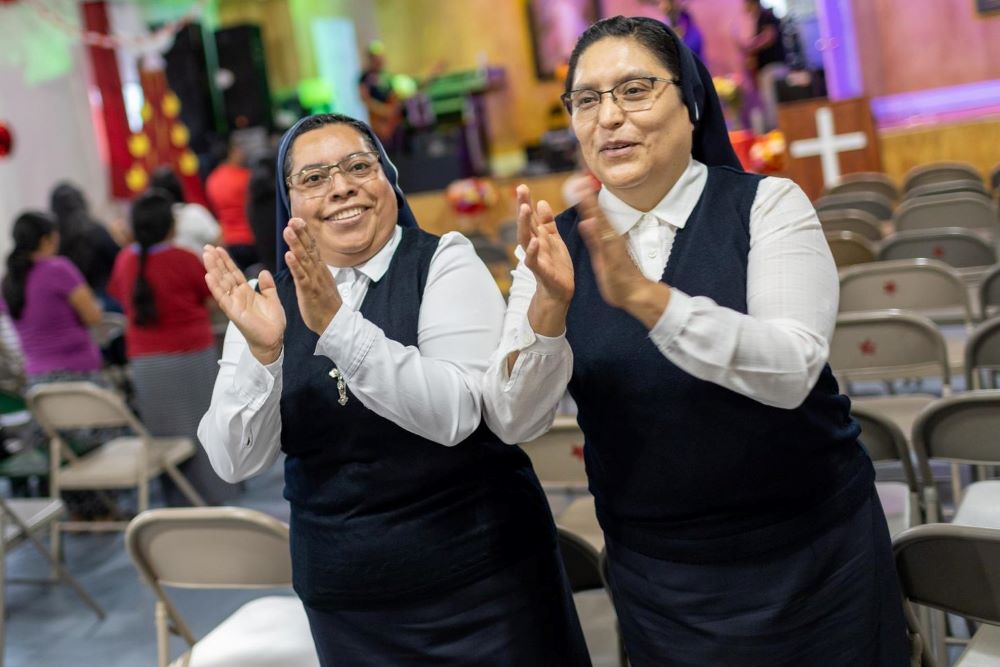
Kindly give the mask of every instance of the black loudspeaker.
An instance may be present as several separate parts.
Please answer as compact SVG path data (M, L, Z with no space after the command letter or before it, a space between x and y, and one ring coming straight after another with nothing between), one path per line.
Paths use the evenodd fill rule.
M264 49L260 28L254 24L232 26L215 32L219 70L222 75L216 82L224 82L222 91L225 116L230 129L239 129L254 127L273 128L273 122L270 93L266 69ZM224 71L232 73L232 81L223 81L229 77Z
M165 55L167 80L170 87L180 100L181 106L180 116L190 133L189 144L193 152L200 156L207 153L210 149L215 130L215 117L202 30L200 25L192 23L185 26L177 33L173 45Z

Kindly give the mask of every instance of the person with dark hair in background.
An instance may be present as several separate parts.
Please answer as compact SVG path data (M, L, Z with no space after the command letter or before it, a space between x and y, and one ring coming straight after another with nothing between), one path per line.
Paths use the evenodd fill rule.
M143 422L152 435L196 437L198 422L211 401L211 394L217 371L217 358L208 305L212 297L204 281L205 271L200 259L191 252L172 243L175 224L173 213L174 199L168 193L154 190L139 196L132 204L130 220L135 243L120 252L109 285L109 292L124 304L127 321L125 338L138 411ZM196 456L181 464L180 469L209 504L218 504L235 496L239 489L218 479L200 447ZM187 503L165 475L162 479L170 504Z
M50 197L50 206L57 222L60 241L58 253L70 259L83 275L89 286L101 301L105 310L121 311L120 305L107 298L106 285L120 247L105 226L91 216L88 204L82 191L74 185L65 182L57 185L52 191Z
M208 177L205 184L206 194L221 227L222 241L230 255L242 270L259 261L253 232L247 218L248 189L251 173L245 164L246 155L236 138L230 137L226 159L214 169Z
M210 211L200 204L186 201L182 185L173 168L169 166L161 166L154 170L150 179L150 189L158 189L168 194L174 201L172 208L175 222L173 243L177 246L191 251L200 258L205 244L217 244L220 240L220 226Z
M754 32L748 43L741 45L746 58L747 69L754 75L756 97L763 117L763 128L754 128L760 131L769 131L777 128L777 82L788 74L789 69L786 63L786 55L781 32L781 23L771 9L763 7L760 0L744 0L745 10L754 24Z
M577 406L589 485L605 540L608 582L631 666L695 665L784 666L909 665L909 645L886 519L874 486L874 467L859 439L860 430L827 362L840 294L835 266L812 203L792 181L745 173L733 151L716 91L706 68L668 27L655 19L618 17L597 22L582 35L571 55L563 98L592 177L580 178L572 193L577 206L556 216L546 201L533 204L527 186L518 186L518 254L524 259L515 270L501 344L484 376L484 421L506 442L528 442L548 430L567 387Z
M252 163L247 206L247 217L254 234L260 263L263 267L272 273L276 271L276 233L274 227L274 214L277 198L275 182L275 173L276 153L269 152L256 158Z
M338 114L324 114L301 119L282 139L277 165L277 230L281 230L277 276L262 271L255 288L220 248L206 248L205 263L212 292L230 321L211 407L198 432L220 476L236 481L260 473L285 451L285 498L289 499L294 590L303 600L322 665L515 665L529 667L585 666L590 663L555 539L555 529L546 498L523 450L501 444L480 421L480 376L499 334L504 304L494 281L467 239L454 231L439 238L422 231L397 183L397 171L368 125Z
M687 0L644 0L644 4L655 4L668 20L670 26L686 45L700 60L704 60L703 49L704 45L703 36L687 6Z

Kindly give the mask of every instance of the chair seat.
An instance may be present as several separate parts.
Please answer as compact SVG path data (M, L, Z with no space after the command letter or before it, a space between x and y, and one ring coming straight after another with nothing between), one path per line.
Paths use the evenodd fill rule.
M959 504L952 522L959 525L989 528L1000 528L1000 480L987 480L970 484L965 488L963 496Z
M599 552L603 551L605 543L603 533L596 516L595 502L593 496L585 496L575 500L558 516L557 524L568 529L587 541Z
M59 517L63 510L63 504L61 500L53 498L11 498L4 501L7 509L33 532L44 527ZM23 536L19 525L4 517L3 543L5 547L12 545L14 541Z
M894 536L912 526L912 505L909 487L905 484L900 482L876 482L875 487L887 520L890 536Z
M189 667L319 667L319 661L302 602L295 596L282 595L258 598L243 605L199 641L192 650ZM183 656L172 664L182 665Z
M59 475L59 487L64 490L73 489L105 489L134 487L143 476L141 469L142 440L138 437L128 436L113 439L60 470ZM175 465L189 458L195 451L192 439L183 437L151 438L145 478L155 477L164 471L164 462Z
M921 411L938 397L927 394L908 394L899 395L868 397L852 397L852 401L880 414L897 425L909 441L913 424Z
M953 667L994 667L1000 663L1000 627L983 624L976 632L963 653L954 664Z

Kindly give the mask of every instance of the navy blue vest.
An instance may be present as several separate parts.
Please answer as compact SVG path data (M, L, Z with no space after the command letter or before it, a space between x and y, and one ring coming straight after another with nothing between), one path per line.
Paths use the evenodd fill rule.
M768 406L710 382L699 380L674 365L655 347L642 324L622 310L607 306L598 291L587 250L578 232L576 211L565 211L556 220L574 261L576 288L567 319L567 335L575 360L569 389L579 408L578 420L585 435L585 462L601 525L611 539L650 557L687 562L706 562L751 557L768 550L793 545L844 517L868 497L875 471L857 439L860 430L849 414L849 400L841 395L828 365L801 407L787 410ZM677 233L662 281L688 294L707 296L720 305L745 314L750 212L760 178L725 167L710 168L706 188L684 228Z
M338 405L336 383L328 374L335 366L328 357L313 355L319 337L301 321L292 278L285 270L275 278L287 319L281 404L282 448L286 453L284 494L291 504L291 536L294 588L306 604L319 609L365 608L447 591L488 575L537 550L554 546L554 524L543 492L523 450L502 443L483 425L461 444L449 448L416 435L369 410L348 390L348 404ZM439 239L417 229L405 229L385 276L371 284L359 312L403 346L416 346L419 309L431 259Z

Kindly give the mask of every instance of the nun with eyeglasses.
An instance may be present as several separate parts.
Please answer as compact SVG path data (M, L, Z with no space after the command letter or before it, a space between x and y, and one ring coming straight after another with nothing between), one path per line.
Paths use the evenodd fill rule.
M200 424L199 436L218 475L231 482L261 473L284 451L284 496L289 502L294 589L304 602L321 665L590 665L557 544L547 500L523 450L503 444L481 421L481 378L499 338L505 305L494 282L467 239L455 232L438 238L419 229L397 181L397 172L368 125L342 115L325 114L303 118L284 135L278 155L278 273L261 272L256 287L247 282L225 250L207 245L204 254L208 286L230 321L210 408Z
M813 207L794 182L744 173L733 153L711 76L681 40L659 20L618 17L597 22L582 35L571 55L563 98L590 174L569 189L578 205L556 216L547 202L532 203L529 188L519 187L519 264L514 274L502 341L484 378L485 421L506 443L532 440L547 429L567 388L577 404L587 473L606 547L608 582L632 667L684 665L794 666L908 664L908 642L885 517L874 489L874 469L827 362L838 305L838 276Z

